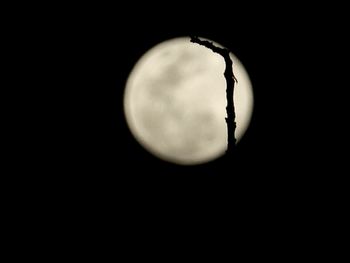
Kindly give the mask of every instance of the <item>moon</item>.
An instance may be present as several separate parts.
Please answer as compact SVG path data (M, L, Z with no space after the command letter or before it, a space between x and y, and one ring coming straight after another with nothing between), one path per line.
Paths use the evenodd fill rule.
M190 42L190 37L180 37L161 42L149 50L138 60L127 79L124 94L124 112L128 126L135 139L151 154L165 161L181 165L197 165L211 161L223 155L227 148L227 128L225 120L226 114L226 81L224 77L225 62L221 56L202 46ZM248 74L243 65L232 52L230 55L233 62L233 72L238 81L235 85L234 92L234 99L237 127L235 133L237 141L241 140L249 125L253 110L253 94L252 85ZM222 46L213 41L215 45Z

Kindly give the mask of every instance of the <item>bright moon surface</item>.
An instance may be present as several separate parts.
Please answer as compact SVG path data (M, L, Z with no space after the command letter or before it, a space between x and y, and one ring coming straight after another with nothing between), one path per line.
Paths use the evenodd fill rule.
M216 159L225 153L227 146L227 126L225 121L226 113L226 81L224 77L225 63L223 57L207 48L190 42L190 37L182 37L165 41L152 48L141 57L132 70L126 83L124 98L124 111L129 128L136 139L145 149L162 160L182 165L194 165L204 163ZM234 101L237 127L235 133L237 141L241 139L249 125L253 108L253 93L250 79L242 63L231 52L231 58L233 62L233 71L238 81L234 88ZM215 41L215 45L221 46Z

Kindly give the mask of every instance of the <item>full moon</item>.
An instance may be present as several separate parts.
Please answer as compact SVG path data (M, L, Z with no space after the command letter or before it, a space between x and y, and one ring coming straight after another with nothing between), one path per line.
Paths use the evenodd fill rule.
M223 57L207 48L190 42L190 37L181 37L165 41L153 47L142 56L131 71L126 83L124 95L124 109L126 120L131 132L137 141L148 151L155 156L163 160L180 165L196 165L211 161L223 155L227 148L226 103L226 81L224 77L225 63ZM242 138L250 123L253 107L253 96L252 85L248 74L243 65L235 55L231 53L230 55L233 62L233 72L239 83L235 83L234 92L234 101L237 127L235 133L237 143ZM213 43L218 46L222 46L214 41Z

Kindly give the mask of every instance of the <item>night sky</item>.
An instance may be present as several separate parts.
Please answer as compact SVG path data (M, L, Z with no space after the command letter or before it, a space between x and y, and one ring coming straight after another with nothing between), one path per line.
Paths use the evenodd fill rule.
M324 161L329 138L325 138L324 121L331 116L323 105L326 88L320 86L320 66L323 61L317 48L325 25L309 22L307 9L296 13L283 7L279 12L267 11L254 16L248 9L234 10L210 16L210 12L186 12L170 15L165 11L146 13L139 17L130 10L118 9L117 14L91 7L62 12L49 13L33 25L25 25L29 33L22 39L34 39L29 53L32 60L37 58L38 51L42 53L41 70L35 70L43 90L34 95L43 105L35 109L39 120L30 119L24 141L29 145L21 154L26 157L21 167L34 173L23 178L23 186L34 185L39 201L45 203L44 207L59 207L63 214L73 214L82 219L88 216L108 231L115 225L121 228L126 238L125 228L151 235L153 227L161 226L174 232L193 228L196 235L209 235L216 231L229 235L261 233L261 238L281 227L287 234L302 229L301 215L312 215L324 205L331 190L327 185L329 179L323 172L331 171ZM198 166L179 166L162 161L151 155L138 144L128 129L123 110L123 92L128 75L136 62L148 49L167 39L192 35L213 40L229 48L241 60L250 76L254 92L254 110L250 127L238 146L236 158L223 158ZM127 13L125 17L116 15L120 12ZM211 230L205 231L212 222Z
M266 20L250 23L244 12L235 19L222 17L205 20L194 17L179 22L169 17L164 19L162 24L157 23L157 19L141 19L141 23L133 24L124 22L120 17L98 15L94 17L83 15L76 17L72 16L68 23L57 23L50 27L54 33L48 40L48 58L57 61L53 75L55 79L52 95L56 109L57 121L53 123L52 131L55 139L52 143L55 157L50 160L60 172L75 184L83 183L93 187L97 185L111 192L115 184L124 189L133 189L135 183L140 186L142 194L147 194L148 189L176 189L183 187L190 189L199 183L208 186L216 184L220 187L247 189L253 196L256 191L260 194L267 189L277 191L275 186L279 181L283 185L277 189L292 188L300 179L299 167L308 162L304 159L309 147L305 147L305 137L314 138L314 134L309 134L308 128L310 119L304 108L307 104L313 87L308 85L305 68L308 62L303 56L309 44L302 41L304 30L297 38L294 26L288 19L283 20L282 27L276 25L276 21ZM237 160L222 158L207 164L191 167L182 167L167 163L152 156L137 143L129 131L124 117L123 106L123 95L125 83L132 68L139 58L150 48L164 40L192 34L201 36L218 42L232 50L243 63L250 76L253 85L255 102L253 116L249 129L238 146ZM296 149L299 153L294 155Z

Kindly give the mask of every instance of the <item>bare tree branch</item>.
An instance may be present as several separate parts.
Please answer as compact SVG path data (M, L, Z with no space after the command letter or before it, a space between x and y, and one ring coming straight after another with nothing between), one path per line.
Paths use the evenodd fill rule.
M229 53L229 50L215 46L212 42L206 40L202 40L195 36L191 36L191 41L192 43L196 43L200 45L204 46L210 49L215 53L217 53L221 55L221 56L225 56L225 53Z
M223 48L215 46L212 42L206 40L202 40L200 39L196 36L190 36L191 40L189 40L193 43L196 43L200 45L204 46L210 49L215 53L217 53L221 55L224 59L229 58L227 59L231 60L229 56L230 52L230 50L226 48ZM238 83L238 81L234 75L233 73L233 77L234 81Z
M225 119L227 124L228 138L228 145L226 153L229 154L234 154L236 147L235 128L236 130L235 113L234 102L233 98L234 90L234 84L237 80L233 73L232 67L233 63L229 55L230 51L226 48L217 47L211 42L206 40L202 40L195 36L191 36L191 42L196 43L203 46L208 48L214 52L220 54L224 59L226 67L224 74L226 81L227 86L226 87L226 95L227 103L226 110L227 116Z

